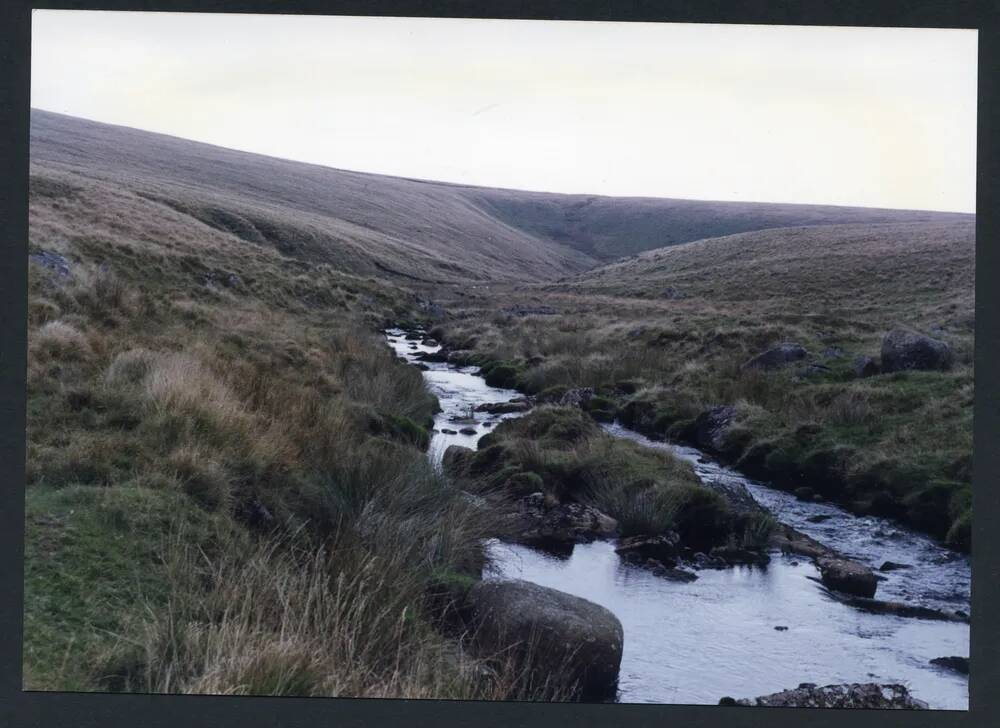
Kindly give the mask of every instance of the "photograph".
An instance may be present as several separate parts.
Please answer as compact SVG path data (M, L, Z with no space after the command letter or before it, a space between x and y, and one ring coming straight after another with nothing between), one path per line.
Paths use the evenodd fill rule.
M979 40L977 29L39 9L31 11L22 670L23 691L683 705L969 711Z

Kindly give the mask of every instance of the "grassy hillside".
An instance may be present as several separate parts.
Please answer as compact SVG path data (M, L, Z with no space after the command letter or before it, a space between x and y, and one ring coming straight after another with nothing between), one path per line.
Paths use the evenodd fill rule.
M84 187L111 182L159 208L161 218L171 212L177 225L193 221L255 247L270 247L301 260L327 263L346 271L419 283L549 279L578 272L637 252L718 235L776 227L835 223L969 219L962 215L813 206L693 201L552 194L465 186L344 171L235 151L157 134L34 110L31 125L32 172L39 190Z
M73 187L111 183L158 208L157 215L169 215L188 229L221 232L250 251L264 246L301 260L327 264L358 274L432 283L443 280L462 281L490 278L543 278L591 267L595 261L571 249L541 242L532 235L499 221L469 200L460 187L349 172L235 151L156 134L37 111L32 111L31 138L32 174L46 189L54 184Z
M437 584L480 574L483 538L496 535L495 527L448 482L431 471L425 451L434 402L416 369L398 362L379 335L384 322L412 316L414 297L402 289L241 241L111 182L65 174L33 178L30 214L29 316L24 668L25 686L34 689L476 698L543 696L522 687L518 670L483 654L474 659L436 627Z
M897 222L955 222L971 220L972 216L962 214L829 206L660 199L656 198L621 198L590 195L564 195L497 190L477 190L469 188L469 194L502 220L545 239L564 244L605 262L651 250L729 234L784 227L838 224L871 224Z
M743 466L810 486L860 511L890 514L968 549L972 419L973 223L969 216L660 200L623 200L484 189L360 174L279 160L33 111L30 216L25 677L27 688L457 698L544 698L567 695L565 684L530 685L522 669L496 655L467 655L465 644L440 625L449 586L477 579L484 562L483 539L502 536L502 519L429 467L426 451L434 402L417 371L393 358L379 331L390 322L432 322L452 348L476 351L494 376L555 403L568 386L596 389L584 409L597 418L618 417L655 436L690 436L696 417L711 405L733 405L737 416L720 450ZM715 521L720 543L765 533L698 488L672 460L608 438L576 410L543 408L496 431L489 451L505 458L508 481L543 482L548 495L589 503L615 514L630 533L674 526L691 536ZM957 363L952 370L852 377L853 356L877 353L882 334L897 324L919 329L952 345ZM800 342L825 369L743 373L741 362L782 340ZM663 248L605 266L599 261L720 231L754 231ZM830 220L865 220L865 224L817 225Z
M790 488L807 487L860 511L890 515L968 549L972 437L974 299L974 224L963 221L953 223L825 226L755 232L675 246L585 273L557 285L494 289L491 298L455 297L456 317L442 321L441 332L456 348L469 348L505 365L513 383L528 392L556 395L567 387L594 387L600 417L618 416L633 426L657 436L691 437L697 416L710 407L732 405L737 413L722 455ZM949 371L911 371L856 378L852 368L858 355L878 358L883 335L898 326L916 329L953 346L956 365ZM769 372L743 371L742 363L782 341L800 343L810 354L802 362ZM503 300L504 312L492 301Z

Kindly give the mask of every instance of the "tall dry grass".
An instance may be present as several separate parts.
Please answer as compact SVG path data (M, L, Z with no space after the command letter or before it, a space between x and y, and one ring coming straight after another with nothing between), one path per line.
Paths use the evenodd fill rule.
M506 654L473 655L465 645L473 640L448 640L430 626L420 608L423 583L401 556L375 555L360 547L339 542L314 549L290 536L256 544L246 552L226 547L213 557L192 549L182 537L169 542L166 555L170 577L168 605L148 605L148 616L134 638L121 640L103 657L101 681L116 689L169 693L479 699L557 699L570 694L555 676L542 682L532 681L524 662Z

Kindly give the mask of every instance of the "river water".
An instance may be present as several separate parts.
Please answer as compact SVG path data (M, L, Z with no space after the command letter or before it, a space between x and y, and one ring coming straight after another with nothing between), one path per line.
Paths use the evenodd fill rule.
M825 684L853 682L900 683L935 709L968 709L968 678L929 664L934 657L969 655L969 625L865 613L834 600L817 581L818 572L808 559L774 553L767 567L738 567L722 570L700 570L696 582L674 582L620 561L610 540L576 545L569 557L558 557L519 545L491 542L492 568L486 578L520 578L582 597L609 608L622 621L625 637L618 698L620 702L716 704L722 696L753 697L795 687L802 682ZM694 448L653 441L616 424L604 426L611 435L631 439L647 447L667 449L692 462L702 481L719 480L741 484L779 519L815 539L876 569L886 560L913 567L882 574L877 597L951 611L969 611L970 560L945 549L932 540L882 519L854 516L831 504L798 501L794 496L752 480L711 460ZM453 443L471 448L501 419L518 415L477 416L477 421L459 423L477 403L507 401L520 395L515 391L488 387L475 368L431 363L423 375L444 409L436 417L429 457L439 467L444 450ZM405 331L389 330L386 338L398 355L413 363L420 352L435 352L438 347L405 340ZM444 434L440 429L458 430L471 426L476 434Z

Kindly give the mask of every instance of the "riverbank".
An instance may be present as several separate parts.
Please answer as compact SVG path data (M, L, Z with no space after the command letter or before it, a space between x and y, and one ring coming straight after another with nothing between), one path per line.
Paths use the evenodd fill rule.
M568 549L538 548L493 542L486 579L524 579L583 597L611 609L624 623L625 639L619 699L628 702L717 702L722 694L756 695L777 691L809 679L848 683L867 676L856 673L857 664L871 665L875 654L883 658L871 673L888 682L904 679L921 686L917 693L937 707L960 707L967 704L967 684L930 664L939 652L968 650L968 627L959 620L938 622L860 612L815 584L820 576L808 559L772 552L769 565L697 570L695 581L666 578L663 572L622 558L615 550L620 542L569 530ZM892 556L902 549L921 558L915 568L883 573L879 585L891 599L903 597L942 611L968 609L968 564L952 566L965 576L957 581L942 580L949 567L943 563L924 570L933 561L948 552L915 534L903 543L886 535L881 547L894 542ZM434 434L452 443L460 437L465 448L475 447L477 438L487 436L482 453L504 439L502 430L517 426L518 419L502 426L500 436L486 435L498 426L487 410L502 400L473 367L457 367L440 361L428 361L424 374L446 411L450 408L449 395L437 385L449 372L462 379L460 412L475 408L478 396L490 401L470 427L475 434ZM701 480L752 488L755 496L766 489L742 478L695 451L677 453L692 463ZM759 655L816 651L810 641L824 639L833 647L808 665L812 673L804 676L792 657L782 663L790 669L779 671L770 659L762 666ZM812 527L833 526L832 505L790 500L799 507L793 518ZM434 342L408 343L400 331L389 338L398 354L411 361L436 358ZM724 651L704 664L687 651L683 666L663 661L688 640L695 640L700 655ZM882 527L839 511L841 518L855 520L857 530L845 529L837 545L845 549L867 525L874 534ZM879 558L877 545L869 553L851 555L868 563ZM489 471L514 479L517 474L496 466ZM666 444L646 440L642 446L667 448ZM513 390L500 390L509 400L518 397ZM820 514L827 519L811 524L807 519ZM955 592L944 595L945 583L951 583ZM439 415L444 429L449 429L447 415ZM780 491L770 491L776 498L788 497ZM524 417L521 411L503 417Z
M479 365L491 384L515 389L545 404L571 400L600 422L618 421L652 439L684 442L696 446L758 478L806 498L832 501L859 515L887 517L931 535L956 550L967 554L971 546L971 372L909 371L857 376L850 363L857 352L821 343L827 351L820 358L801 347L801 354L769 367L744 366L760 349L745 354L747 343L738 331L726 346L704 346L691 353L689 337L663 338L642 325L626 331L627 320L643 320L637 312L627 311L613 328L591 311L580 317L607 337L598 339L587 326L553 309L548 315L495 318L482 328L471 327L459 312L451 322L432 327L431 334L442 340L449 362ZM573 347L581 351L571 362L565 352ZM902 437L908 440L889 447L886 440ZM678 359L671 361L668 351L679 346ZM564 305L587 305L581 301L561 299Z
M132 227L104 237L45 234L49 227L75 229L68 210L35 200L29 286L28 417L25 566L24 686L33 690L57 690L460 699L544 698L561 695L560 686L527 685L516 667L487 654L470 657L460 640L439 630L435 589L441 581L479 573L494 524L433 468L425 455L436 405L417 370L396 361L377 332L382 320L415 314L417 299L392 285L293 260L269 249L248 251L244 243L180 226L161 231L143 215L120 215ZM144 204L118 190L96 214Z

